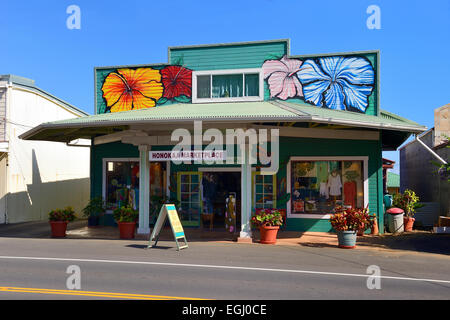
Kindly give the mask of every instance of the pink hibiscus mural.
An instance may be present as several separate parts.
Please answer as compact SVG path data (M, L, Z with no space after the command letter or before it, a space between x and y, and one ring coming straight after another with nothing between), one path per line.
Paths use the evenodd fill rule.
M296 59L290 59L284 56L279 60L267 60L263 65L264 78L267 79L271 98L275 97L284 100L296 97L303 97L303 93L302 86L296 74L299 71L303 61Z

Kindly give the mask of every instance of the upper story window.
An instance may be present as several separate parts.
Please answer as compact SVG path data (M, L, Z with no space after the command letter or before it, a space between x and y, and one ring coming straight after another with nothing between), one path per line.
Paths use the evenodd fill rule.
M193 79L192 84L192 103L213 102L251 101L260 101L264 100L264 86L262 69L257 68L255 69L245 69L202 71L194 71L192 75Z

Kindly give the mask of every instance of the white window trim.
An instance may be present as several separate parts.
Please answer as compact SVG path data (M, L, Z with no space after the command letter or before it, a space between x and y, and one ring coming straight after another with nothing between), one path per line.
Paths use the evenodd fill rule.
M341 157L327 157L319 156L317 157L290 157L287 166L287 175L286 192L291 194L291 162L294 161L363 161L364 180L363 184L364 200L364 208L368 205L369 198L369 194L368 190L369 186L368 179L368 164L369 156ZM329 219L331 215L329 214L291 214L291 198L287 203L287 218L312 219Z
M245 69L231 69L219 70L197 71L192 71L192 103L200 103L223 102L239 102L246 101L250 102L255 101L264 101L264 76L262 68L247 68ZM259 76L259 96L245 97L246 96L240 97L214 98L197 98L197 76L206 75L216 75L239 74L253 74L258 72ZM211 81L210 88L212 94L212 76Z

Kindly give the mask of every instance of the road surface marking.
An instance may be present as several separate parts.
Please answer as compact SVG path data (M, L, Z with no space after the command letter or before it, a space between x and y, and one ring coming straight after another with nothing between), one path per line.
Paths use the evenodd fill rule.
M0 259L34 260L55 261L82 262L108 263L117 264L132 264L149 265L168 266L185 267L202 268L227 269L257 271L279 272L290 273L316 274L319 275L343 276L352 277L362 277L366 278L371 275L365 274L339 273L333 272L318 271L283 269L264 268L256 267L243 267L235 266L213 265L190 264L178 263L159 262L139 261L113 260L85 259L73 258L36 257L6 256L0 256ZM442 283L450 284L450 280L429 279L404 277L386 276L370 276L373 278L389 279L393 280L416 281Z
M30 293L45 294L69 295L82 296L94 297L115 298L128 299L151 300L203 300L205 299L191 298L186 297L164 296L152 295L123 293L109 292L86 291L78 290L63 290L53 289L33 288L11 287L0 287L0 292Z

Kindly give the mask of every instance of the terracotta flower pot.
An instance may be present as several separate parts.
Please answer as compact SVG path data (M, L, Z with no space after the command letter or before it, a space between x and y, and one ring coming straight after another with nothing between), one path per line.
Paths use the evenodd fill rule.
M120 237L120 239L134 239L135 235L135 232L136 222L118 222Z
M357 232L357 236L364 236L365 228L365 224L362 223L360 226L360 228Z
M409 217L404 217L404 231L411 231L413 230L413 226L415 221L415 218Z
M51 226L51 236L55 238L59 238L67 236L66 235L67 225L67 221L49 221L49 222Z
M277 233L279 229L279 226L260 226L260 234L261 240L260 238L260 243L267 244L274 244L276 243Z
M379 233L378 223L376 217L374 221L374 222L371 228L371 234L374 235L378 235Z

